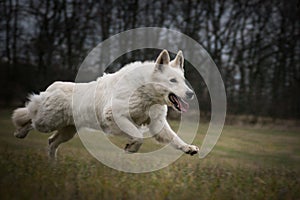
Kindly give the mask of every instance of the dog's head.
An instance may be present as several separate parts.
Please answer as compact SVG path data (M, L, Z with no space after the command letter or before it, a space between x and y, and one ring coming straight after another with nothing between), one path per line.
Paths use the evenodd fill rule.
M164 49L160 54L156 60L155 64L155 68L153 74L153 81L156 83L154 87L157 92L164 97L164 100L167 105L173 107L176 111L181 112L186 112L189 106L185 101L185 100L194 98L194 94L192 90L187 86L186 81L184 75L184 71L183 67L184 63L184 58L181 50L178 52L174 60L170 61L169 53Z

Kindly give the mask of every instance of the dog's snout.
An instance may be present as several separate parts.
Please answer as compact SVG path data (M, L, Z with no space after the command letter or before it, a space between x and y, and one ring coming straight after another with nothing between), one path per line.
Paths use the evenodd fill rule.
M192 99L194 96L194 92L190 91L186 91L186 95L187 99Z

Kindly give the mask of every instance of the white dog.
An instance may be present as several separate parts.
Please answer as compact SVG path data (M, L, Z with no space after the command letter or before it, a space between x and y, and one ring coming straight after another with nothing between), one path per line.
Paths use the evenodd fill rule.
M124 149L128 152L137 152L143 141L143 134L139 128L143 125L147 125L150 132L158 142L170 143L177 149L181 150L186 153L192 155L196 154L200 149L196 146L187 144L179 138L175 132L171 129L166 119L167 111L167 106L170 106L179 112L185 112L189 105L182 99L192 99L194 94L185 82L183 65L184 61L183 55L180 50L175 59L170 62L170 58L167 51L163 50L160 54L155 62L135 62L125 66L116 73L104 75L96 80L88 83L55 82L38 95L32 95L26 106L15 110L12 117L13 122L16 127L16 131L14 135L19 138L24 138L30 130L35 129L41 132L50 133L48 132L56 131L53 135L49 137L49 156L54 159L58 145L71 139L76 134L75 122L77 128L85 127L95 129L101 129L107 133L128 136L129 142ZM96 113L97 122L94 122L93 117Z

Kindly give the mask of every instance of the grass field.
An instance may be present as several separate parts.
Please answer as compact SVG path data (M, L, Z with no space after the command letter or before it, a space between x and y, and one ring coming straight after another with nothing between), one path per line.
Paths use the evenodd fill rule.
M161 170L149 173L135 174L120 172L105 166L92 157L82 145L80 140L77 136L71 141L62 145L59 151L59 158L56 164L49 163L46 152L48 135L32 132L24 141L13 137L13 127L10 120L11 110L0 110L0 199L120 199L239 199L248 200L269 199L300 199L300 130L276 130L268 128L261 128L233 126L225 126L219 141L212 152L204 159L200 159L196 156L185 155L169 166ZM194 144L200 146L208 124L200 125ZM145 151L152 146L158 145L154 142L148 141L141 151ZM172 126L176 128L177 124L173 121Z

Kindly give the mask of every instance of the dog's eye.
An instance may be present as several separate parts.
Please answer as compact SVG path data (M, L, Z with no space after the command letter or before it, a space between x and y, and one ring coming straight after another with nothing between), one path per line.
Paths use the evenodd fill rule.
M169 82L176 83L177 83L177 80L174 78L173 78L169 80L171 81Z

